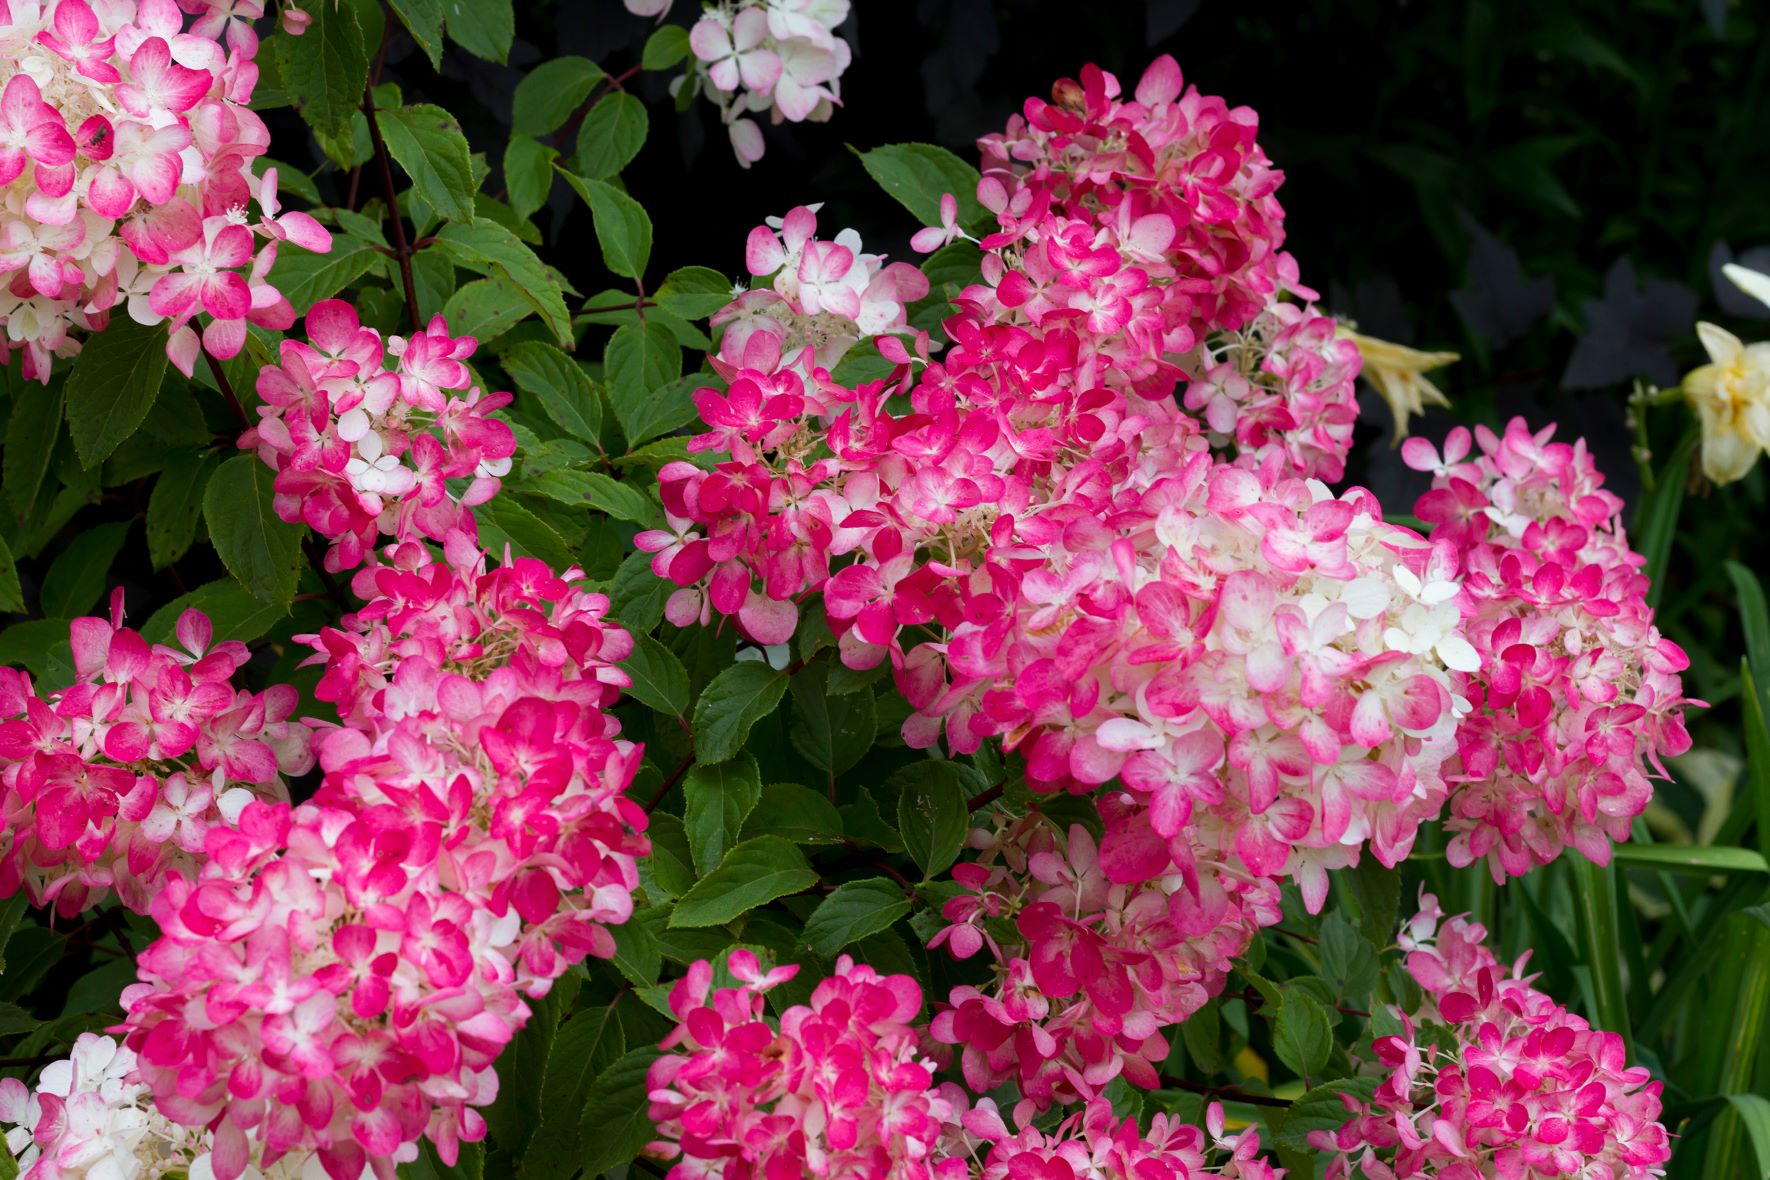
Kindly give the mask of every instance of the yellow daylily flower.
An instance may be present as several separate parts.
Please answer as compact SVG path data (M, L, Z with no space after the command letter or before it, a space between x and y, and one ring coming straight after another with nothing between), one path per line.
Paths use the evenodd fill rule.
M1742 479L1763 451L1770 450L1770 343L1744 344L1737 336L1711 323L1698 322L1697 333L1712 362L1688 373L1681 388L1699 418L1702 432L1702 464L1705 475L1717 485Z
M1408 421L1413 416L1423 415L1426 404L1449 407L1449 399L1423 374L1460 359L1459 354L1448 352L1426 352L1361 334L1342 325L1337 330L1338 337L1352 341L1358 349L1363 360L1362 375L1387 403L1395 419L1396 431L1392 446L1408 435Z

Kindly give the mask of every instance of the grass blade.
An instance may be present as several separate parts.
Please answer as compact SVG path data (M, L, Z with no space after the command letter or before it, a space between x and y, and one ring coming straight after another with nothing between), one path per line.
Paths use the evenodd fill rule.
M1623 950L1618 931L1614 866L1597 866L1579 855L1570 855L1567 859L1572 876L1581 929L1591 981L1592 1020L1597 1026L1622 1036L1626 1044L1631 1043L1628 1013L1621 973Z

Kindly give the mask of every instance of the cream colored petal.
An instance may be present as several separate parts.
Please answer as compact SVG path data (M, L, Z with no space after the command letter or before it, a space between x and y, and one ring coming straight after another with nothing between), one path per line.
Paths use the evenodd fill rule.
M1736 336L1719 326L1706 322L1697 322L1696 332L1710 358L1715 364L1726 367L1736 362L1744 348L1742 341Z
M1770 275L1733 263L1723 265L1722 272L1736 287L1749 296L1770 306Z
M1701 458L1704 474L1717 485L1729 483L1739 479L1749 472L1760 453L1760 448L1738 433L1726 429L1709 414L1704 414Z

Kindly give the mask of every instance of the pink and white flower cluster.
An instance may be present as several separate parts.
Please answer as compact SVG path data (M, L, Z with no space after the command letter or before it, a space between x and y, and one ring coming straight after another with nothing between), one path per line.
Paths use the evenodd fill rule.
M640 758L607 711L628 678L615 664L631 651L631 637L602 621L610 603L530 558L488 569L471 541L459 531L446 537L442 562L416 541L388 547L383 564L357 571L353 589L368 605L309 641L326 670L317 695L337 704L343 727L322 729L314 742L325 777L314 799L298 806L252 803L234 828L211 831L200 875L171 878L150 909L163 935L139 956L140 983L124 994L126 1040L162 1112L184 1124L251 1141L265 1163L314 1155L332 1180L355 1180L367 1166L384 1179L428 1136L445 1162L486 1132L479 1109L497 1097L496 1059L555 980L583 956L614 954L607 926L627 920L646 842L644 810L623 795ZM235 1180L241 1153L217 1154L217 1180Z
M936 362L919 334L913 352L891 334L877 345L899 367L892 380L844 388L827 371L856 336L901 331L898 308L927 290L899 266L856 272L858 242L819 242L809 209L752 232L746 259L753 274L775 273L773 291L742 296L714 320L727 327L715 365L728 388L701 390L696 402L709 429L693 446L731 454L710 472L679 462L660 472L670 529L641 535L656 572L685 588L670 603L673 622L731 614L750 638L774 643L797 623L797 599L822 589L851 665L870 666L890 655L901 671L913 656L896 639L902 629L935 623L948 632L974 613L1002 613L1032 554L1075 518L1095 517L1210 441L1173 395L1188 374L1214 382L1206 416L1225 425L1243 466L1337 478L1349 443L1356 350L1333 338L1331 320L1276 302L1296 286L1294 264L1279 251L1283 215L1271 194L1279 179L1253 141L1253 114L1182 89L1177 66L1164 57L1142 79L1136 101L1121 101L1116 80L1090 68L1083 84L1060 83L1063 104L1029 103L1029 119L984 142L987 169L978 191L1002 228L982 240L984 282L965 289L944 329L953 346ZM1225 422L1219 405L1247 405L1244 423ZM911 723L919 745L932 740L927 713ZM852 562L841 588L831 581L834 562ZM939 640L917 657L928 665L946 646Z
M474 337L453 338L439 316L421 333L384 340L375 329L362 326L352 306L336 299L318 302L306 315L307 341L284 339L278 365L263 367L257 381L260 423L240 439L276 471L274 509L286 521L306 524L331 542L324 564L334 572L354 568L370 557L382 536L440 541L456 530L476 536L471 508L495 495L510 467L516 439L508 424L490 415L511 401L510 393L482 393L465 363L478 346Z
M1260 928L1278 922L1281 902L1276 882L1208 862L1194 869L1189 884L1178 871L1131 882L1115 881L1102 867L1100 850L1088 830L1076 824L1065 833L1037 813L973 831L970 843L982 856L954 867L953 877L967 891L947 903L942 912L950 924L931 941L963 959L987 950L991 975L984 985L956 987L930 1025L934 1040L960 1047L965 1084L976 1093L990 1092L1009 1081L1037 1108L1097 1097L1116 1076L1148 1089L1159 1087L1159 1068L1170 1052L1166 1032L1221 991L1233 958L1243 953Z
M1460 867L1485 857L1496 881L1521 874L1572 846L1597 863L1608 863L1611 841L1627 840L1632 820L1645 809L1653 793L1648 768L1665 778L1661 757L1683 753L1692 745L1681 716L1686 700L1679 675L1689 664L1684 651L1655 628L1642 556L1630 549L1621 521L1622 500L1606 490L1584 442L1553 442L1553 426L1535 433L1515 418L1500 436L1485 428L1452 430L1441 453L1425 439L1408 439L1402 454L1411 467L1434 474L1434 487L1417 502L1417 516L1432 525L1432 539L1454 546L1460 558L1462 627L1480 659L1466 693L1475 706L1458 726L1458 764L1446 769L1460 783L1451 800L1449 859Z
M313 764L308 728L290 718L298 699L293 686L276 684L257 694L230 682L249 655L241 642L213 643L211 621L196 609L183 612L176 624L177 646L150 645L135 631L122 627L122 590L112 595L110 618L77 618L69 625L76 681L46 698L38 696L27 674L0 667L0 895L10 896L23 887L35 905L53 905L61 916L71 916L115 893L124 906L142 914L174 877L194 875L203 860L210 831L231 829L249 803L289 799L284 776L304 774Z
M1110 1105L1099 1101L1048 1130L1032 1125L1030 1103L1018 1108L1013 1131L990 1098L973 1105L962 1087L932 1081L937 1062L924 1055L914 1022L923 1003L920 986L907 975L884 976L844 955L804 1004L791 1005L775 1023L766 1017L766 992L796 975L795 965L764 970L751 951L736 950L725 965L737 986L713 988L714 966L698 961L670 992L670 1008L679 1020L648 1076L652 1117L660 1136L648 1153L674 1162L669 1180L800 1176L903 1180L1078 1180L1113 1175L1152 1180L1190 1180L1208 1176L1276 1180L1284 1174L1258 1158L1258 1132L1224 1135L1221 1109L1211 1108L1211 1143L1201 1130L1157 1114L1146 1138L1132 1120L1115 1120Z
M266 278L283 240L322 253L330 248L330 234L304 212L281 212L274 168L255 179L251 163L268 149L268 132L247 105L257 81L255 20L264 8L253 0L5 0L0 7L0 270L9 276L0 291L1 353L22 349L24 375L47 382L54 359L75 356L85 333L101 330L119 305L139 324L170 323L169 356L189 376L201 349L225 359L241 351L249 322L280 331L294 323L295 311Z
M182 1126L156 1110L149 1089L139 1079L135 1054L109 1037L82 1032L68 1057L45 1066L34 1091L15 1078L0 1079L0 1122L7 1124L6 1147L17 1163L21 1180L212 1180L228 1167L225 1157L228 1151L247 1152L241 1175L250 1180L319 1180L318 1176L303 1173L300 1162L289 1158L260 1168L244 1140Z
M1445 922L1433 896L1424 893L1421 912L1405 926L1400 940L1409 973L1427 994L1419 1012L1403 1016L1403 1033L1378 1039L1373 1047L1384 1076L1368 1103L1348 1092L1341 1097L1352 1119L1335 1132L1312 1132L1310 1144L1332 1154L1326 1174L1329 1180L1358 1176L1381 1180L1427 1177L1466 1180L1571 1176L1642 1180L1661 1175L1670 1154L1668 1133L1660 1121L1662 1087L1643 1067L1627 1067L1622 1037L1596 1029L1533 987L1524 969L1528 954L1507 970L1486 947L1486 929L1460 916ZM1448 1035L1429 1035L1431 1026L1440 1026Z
M721 0L709 5L689 33L689 46L694 58L692 73L674 83L702 90L719 107L738 161L746 169L765 153L761 130L749 114L770 114L773 123L828 120L840 99L839 79L852 60L851 48L835 31L848 17L849 0ZM629 9L659 13L669 6L654 1L636 6L629 0Z

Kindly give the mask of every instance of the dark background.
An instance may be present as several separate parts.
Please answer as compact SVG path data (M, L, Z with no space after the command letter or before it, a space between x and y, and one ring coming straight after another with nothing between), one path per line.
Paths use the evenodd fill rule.
M651 103L651 136L623 177L655 221L654 270L693 263L741 274L742 241L749 228L797 203L824 201L826 229L853 224L870 247L904 257L913 224L895 203L883 200L847 146L934 141L974 159L974 139L1090 60L1118 74L1128 89L1156 53L1171 52L1200 90L1258 109L1266 151L1284 171L1289 246L1331 310L1384 337L1465 355L1442 379L1457 408L1428 418L1420 432L1440 435L1451 419L1502 421L1514 412L1590 436L1616 489L1629 498L1636 487L1621 404L1633 377L1669 384L1701 359L1690 327L1695 317L1718 319L1744 334L1762 330L1767 310L1715 285L1720 261L1770 244L1766 9L1722 0L1650 0L1621 5L1590 0L1319 0L1253 5L1217 0L858 0L842 33L856 50L833 121L767 130L768 154L749 172L737 167L709 102L676 113L666 92L669 74L643 74L630 85ZM449 50L445 103L464 117L474 145L502 143L513 87L524 69L552 55L579 53L615 72L633 63L655 22L628 15L616 0L554 0L525 7L508 68ZM587 294L603 286L586 215L562 184L538 219L553 249L548 254ZM1384 412L1370 406L1351 474L1389 501L1413 498L1412 476L1390 460ZM384 76L422 94L436 77L396 27ZM1762 472L1728 495L1729 512L1763 508ZM1653 423L1666 451L1685 422L1671 409ZM687 25L699 12L692 0L678 0L666 18ZM466 82L481 109L465 112L458 82Z

